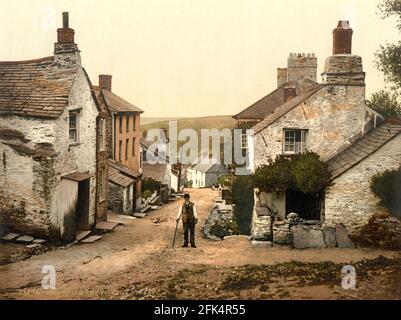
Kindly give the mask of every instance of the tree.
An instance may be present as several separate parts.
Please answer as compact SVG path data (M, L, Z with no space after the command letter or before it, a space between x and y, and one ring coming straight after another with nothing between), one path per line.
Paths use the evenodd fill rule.
M401 41L394 44L386 43L385 45L381 45L379 49L375 54L375 62L376 68L384 74L384 78L389 90L382 90L373 94L371 98L368 102L368 106L381 114L386 118L401 118L401 111L399 95L401 88ZM379 8L382 19L384 19L395 16L397 20L397 28L401 33L401 0L384 0L380 3Z
M383 72L386 81L392 85L393 89L397 90L401 89L401 40L395 44L391 44L387 43L381 46L379 50L376 53L376 65L379 71ZM382 17L382 19L395 16L397 20L397 28L401 33L401 0L383 0L379 7Z
M397 93L393 93L385 90L380 90L379 92L373 93L371 97L367 102L367 106L379 113L386 118L401 118L401 107L399 102Z

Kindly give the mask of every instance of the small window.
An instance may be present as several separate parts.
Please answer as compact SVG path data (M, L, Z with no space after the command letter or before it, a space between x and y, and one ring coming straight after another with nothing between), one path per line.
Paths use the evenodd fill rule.
M125 159L127 160L129 156L128 157L129 151L128 153L129 147L129 139L126 139L125 150Z
M245 133L241 134L241 148L242 150L246 150L248 148L247 139L247 134L243 134Z
M105 199L106 189L105 191L106 186L105 179L105 172L104 168L102 168L99 173L99 196L100 200L104 200Z
M119 132L122 133L123 131L123 118L121 114L119 116Z
M72 142L77 142L79 141L78 132L78 113L76 112L70 112L69 115L69 140Z
M136 142L135 138L133 138L132 143L132 156L135 157L135 140Z
M130 116L128 115L126 115L126 132L129 132L129 122Z
M99 122L99 131L98 135L99 139L99 146L100 150L104 150L105 146L105 121L104 119L100 119Z
M306 151L306 146L307 130L299 129L285 129L284 132L284 152L287 153L302 153Z
M133 131L136 131L136 116L134 113L133 118L133 122L132 120L133 124Z
M119 160L121 163L122 159L122 142L120 139L119 144Z

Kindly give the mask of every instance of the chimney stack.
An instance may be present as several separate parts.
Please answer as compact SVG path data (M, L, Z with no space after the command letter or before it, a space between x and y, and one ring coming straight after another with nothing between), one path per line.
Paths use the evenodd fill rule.
M285 87L284 90L284 102L285 102L289 99L296 97L297 93L296 95L296 88L292 86L290 87Z
M69 14L68 12L64 12L62 13L63 21L63 28L59 28L57 31L57 43L61 43L66 44L74 43L74 35L75 33L73 29L69 28Z
M99 75L99 87L102 87L100 88L105 89L111 92L112 86L112 76L110 75Z
M349 21L341 21L341 19L338 23L337 27L333 30L333 54L351 54L352 44L352 37L353 31L351 27L350 29Z

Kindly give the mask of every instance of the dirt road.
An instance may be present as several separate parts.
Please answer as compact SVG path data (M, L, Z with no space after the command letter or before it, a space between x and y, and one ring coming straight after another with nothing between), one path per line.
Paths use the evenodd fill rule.
M311 299L318 298L327 299L350 298L386 298L401 299L401 285L400 254L392 251L349 249L319 249L297 250L285 247L263 248L254 247L244 236L218 242L213 242L202 238L200 230L213 204L218 192L207 189L195 190L190 191L192 200L196 203L200 220L197 226L197 248L181 248L182 238L182 227L180 223L175 249L171 248L175 225L175 217L182 200L166 205L161 209L153 212L143 219L124 219L124 225L117 227L115 231L104 235L103 239L92 244L80 244L57 249L22 261L0 266L0 299L94 299L105 298L109 299L212 298L240 298L285 299L292 298ZM341 267L346 264L353 264L364 259L370 260L358 265L361 275L356 290L345 290L341 288ZM56 270L56 290L45 290L41 288L42 268L46 265L53 265ZM152 222L159 217L160 224Z

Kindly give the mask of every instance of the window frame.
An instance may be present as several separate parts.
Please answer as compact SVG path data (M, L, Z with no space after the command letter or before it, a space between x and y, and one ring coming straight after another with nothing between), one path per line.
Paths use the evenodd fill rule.
M283 131L283 142L282 147L284 155L285 154L298 154L303 153L307 151L308 138L308 134L309 130L308 129L294 128L284 128ZM288 132L293 134L289 137L287 137ZM289 145L292 148L288 148Z
M119 133L123 133L123 124L122 126L123 122L123 115L121 114L119 114Z
M104 167L99 170L99 201L101 202L105 200L106 198L106 188L105 173L105 169Z
M79 144L80 140L80 129L79 131L80 123L80 110L70 110L69 113L68 119L69 139L70 144ZM73 128L71 128L71 117L74 116L75 118L75 127ZM75 132L75 138L73 139L71 139L71 131Z
M129 147L129 139L126 139L125 146L125 160L128 160L129 158L129 151L128 153Z
M136 152L135 151L135 145L136 139L137 138L133 137L132 142L132 157L135 157Z
M133 131L136 131L136 116L134 113L133 118L133 122L132 120L133 124Z
M119 149L118 156L119 162L122 162L122 140L119 140Z
M106 140L106 127L105 129L106 125L105 124L106 122L104 118L100 118L99 121L99 134L98 132L99 140L99 149L100 151L104 151L105 150Z
M126 131L128 134L129 130L130 116L128 114L124 117L126 117Z

